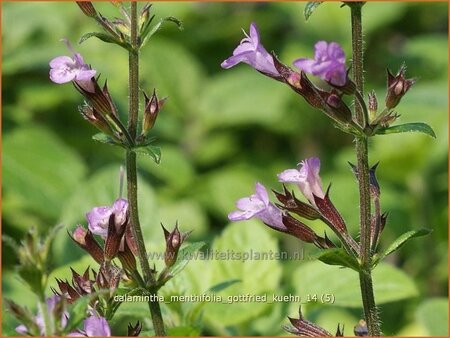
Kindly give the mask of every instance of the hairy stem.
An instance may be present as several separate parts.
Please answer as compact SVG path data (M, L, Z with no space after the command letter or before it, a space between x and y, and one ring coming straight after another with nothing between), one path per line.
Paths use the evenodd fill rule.
M358 136L356 140L357 166L360 200L360 251L361 271L359 275L364 314L370 336L378 336L381 334L379 320L374 296L371 271L371 245L370 241L371 233L371 209L368 155L368 136ZM357 89L362 95L364 82L363 71L364 66L363 57L362 19L361 10L364 3L360 2L347 3L351 9L352 41L352 72ZM366 118L363 107L356 98L355 107L355 115L359 124L365 128Z
M143 236L139 220L138 209L137 188L137 175L136 154L131 150L127 150L126 158L128 198L131 222L134 236L138 249L138 254L146 285L149 285L152 289L152 294L156 295L155 284L155 280L149 264ZM137 2L131 2L131 39L132 51L129 52L129 104L128 129L130 136L134 139L136 139L139 107L139 57L137 27ZM156 301L156 297L152 297L149 303L149 307L151 314L154 328L156 336L164 336L165 332L164 325L159 302Z

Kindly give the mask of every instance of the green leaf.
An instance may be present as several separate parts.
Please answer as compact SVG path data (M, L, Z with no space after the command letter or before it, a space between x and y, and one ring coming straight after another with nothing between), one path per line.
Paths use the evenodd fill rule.
M143 154L151 157L155 162L155 163L159 164L161 160L161 148L157 146L148 145L143 147L139 147L133 148L133 150L134 152Z
M158 20L160 21L150 28L150 25L147 26L143 32L141 36L142 41L141 46L142 47L147 43L151 36L155 34L157 31L161 29L163 24L166 22L174 22L181 31L183 28L182 22L176 18L171 16L170 16L159 19L161 20Z
M92 37L95 37L107 43L112 43L120 46L129 51L133 50L130 44L125 42L123 42L112 36L108 34L104 33L95 32L91 32L89 33L85 33L79 40L79 44L81 44Z
M190 260L195 259L195 254L207 243L203 242L196 242L194 243L187 243L187 245L180 249L178 253L177 260L174 265L170 268L170 276L174 276L182 271L189 262Z
M434 138L436 138L435 132L433 130L429 125L425 123L418 122L416 123L408 123L400 125L393 126L391 127L378 129L375 134L392 134L408 132L420 132L430 136Z
M305 5L304 14L306 20L310 19L309 18L315 10L322 2L323 1L310 1Z
M432 232L432 230L430 229L422 228L422 229L410 231L403 234L396 239L384 252L380 254L378 259L376 260L376 264L390 254L396 251L407 242L412 238L424 236Z
M36 126L32 127L24 126L4 135L3 146L3 186L5 199L12 198L18 199L16 208L3 209L3 215L7 220L15 218L20 209L34 212L41 216L49 217L51 222L58 217L67 197L82 181L86 172L86 168L82 160L74 150L66 145L52 132L45 128ZM22 225L28 227L29 223Z
M118 146L122 146L121 144L116 142L112 137L103 133L98 133L92 136L93 141L94 140L101 143Z
M67 325L64 328L63 334L67 334L75 330L80 323L86 318L87 310L88 305L90 300L88 296L84 296L79 298L76 302L69 307L68 311L69 313Z
M280 263L275 259L270 259L266 254L279 252L277 242L270 230L261 221L246 221L229 224L218 238L212 243L211 252L219 254L216 259L208 261L207 269L210 274L210 286L234 279L240 279L241 283L236 283L221 291L222 302L213 302L205 304L204 315L208 322L221 327L243 323L260 315L271 306L268 302L243 301L239 302L227 303L230 298L242 295L267 295L268 301L274 292L278 294L280 277L282 272Z
M358 272L360 268L360 266L356 258L348 254L344 249L340 248L336 248L334 249L329 249L321 252L318 259L324 263L330 265L338 265L350 268Z
M448 337L448 298L435 298L433 299L428 299L418 306L416 313L416 318L418 323L422 324L427 331L429 336L439 336Z
M320 262L313 261L301 264L293 274L292 284L296 291L296 295L299 295L305 302L310 296L317 295L318 301L325 295L331 295L334 301L333 305L354 308L359 308L362 306L358 273L350 269L344 269L325 265ZM418 292L413 280L409 276L399 269L391 265L384 263L380 263L377 269L373 270L373 281L375 296L378 304L382 304L405 299L417 296Z

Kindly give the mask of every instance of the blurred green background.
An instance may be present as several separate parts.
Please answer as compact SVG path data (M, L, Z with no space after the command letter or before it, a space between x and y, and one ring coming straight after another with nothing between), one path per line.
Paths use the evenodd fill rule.
M280 189L276 174L310 156L320 156L322 163L322 178L325 186L332 182L331 198L343 215L353 235L358 233L358 199L356 183L347 163L356 161L351 137L341 134L323 114L310 108L301 98L285 86L261 75L244 64L227 71L220 68L220 63L229 56L252 21L257 22L266 50L274 50L287 65L300 56L311 57L316 40L337 41L349 56L351 47L349 10L338 3L322 4L306 23L303 14L304 3L154 3L153 10L157 18L170 15L183 20L184 30L179 32L173 24L167 24L143 50L141 60L142 88L149 94L156 86L159 96L170 96L153 131L162 150L162 163L158 166L149 158L139 157L141 218L149 250L162 250L163 238L159 222L172 227L178 219L182 231L193 230L191 240L204 240L212 250L304 251L306 255L315 254L315 248L269 230L261 223L253 221L229 224L226 215L233 210L235 199L252 194L256 180L273 189ZM380 265L375 272L376 297L380 306L383 332L388 335L447 335L448 321L448 208L448 67L448 3L368 3L364 8L366 90L375 89L381 105L384 100L387 66L395 73L403 61L408 65L408 77L417 77L418 81L397 108L403 122L426 122L435 129L436 140L421 134L376 136L370 143L371 164L381 161L377 172L382 191L382 208L390 214L380 245L385 248L397 237L408 230L426 227L433 229L432 235L412 241L389 258L389 265ZM82 33L101 30L72 3L3 3L2 8L3 179L2 232L19 239L32 224L44 231L60 223L70 230L78 223L85 224L84 214L94 206L111 204L117 196L119 168L124 162L124 154L120 149L97 143L90 138L97 131L82 119L76 108L83 100L70 84L56 85L48 79L48 61L59 55L70 55L60 38L66 37L75 43ZM275 293L279 295L294 294L305 296L332 293L335 297L335 305L312 303L302 305L305 316L334 333L337 323L344 323L347 336L361 317L361 305L356 273L312 261L213 261L191 261L186 270L164 288L163 294L201 294L217 283L238 278L242 281L222 291L222 295ZM288 316L296 316L299 304L279 303L252 303L218 304L179 303L165 305L163 309L171 334L214 335L281 335ZM125 120L127 107L127 54L119 47L91 39L75 48L108 82L111 93ZM69 265L83 271L91 261L69 239L65 230L59 232L54 253L56 277L69 278ZM3 274L3 295L31 308L35 308L35 298L18 279L13 269L16 259L5 245L2 252ZM114 334L126 334L126 319L140 319L148 328L149 320L145 304L124 304L112 324ZM13 334L16 323L7 312L3 317L3 334ZM117 10L107 2L95 5L106 16L119 16ZM313 224L320 234L325 229L321 224Z

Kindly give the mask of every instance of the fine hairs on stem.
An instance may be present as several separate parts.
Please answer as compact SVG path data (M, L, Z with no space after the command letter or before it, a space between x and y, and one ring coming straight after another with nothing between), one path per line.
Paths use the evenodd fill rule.
M131 150L127 150L126 158L128 198L130 209L130 216L133 232L138 249L138 254L146 285L150 287L152 295L157 295L156 282L149 264L143 236L139 220L137 192L138 187L137 182L137 177L136 154ZM139 103L139 66L138 27L137 4L134 0L131 4L131 45L132 49L129 53L129 105L128 130L132 138L136 139L137 130ZM159 302L156 300L149 301L149 307L156 336L165 336L165 330Z

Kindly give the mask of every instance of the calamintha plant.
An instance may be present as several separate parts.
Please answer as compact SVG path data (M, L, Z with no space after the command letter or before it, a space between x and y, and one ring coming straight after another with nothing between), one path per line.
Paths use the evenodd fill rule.
M138 201L137 154L144 154L159 164L161 152L151 131L167 99L158 97L156 89L142 93L139 73L140 51L166 22L173 22L181 29L181 24L175 17L165 17L157 21L150 4L112 2L121 18L108 19L95 8L91 1L76 2L84 15L96 22L103 31L84 34L79 43L94 37L128 52L128 113L119 111L107 85L114 85L114 78L107 83L90 63L81 56L67 39L61 37L70 54L56 57L49 62L51 81L58 84L72 84L85 100L78 108L83 118L99 130L93 139L104 144L120 148L124 155L125 171L121 170L119 195L104 206L93 206L91 210L79 210L86 213L86 225L68 225L68 234L74 243L90 255L96 266L85 266L82 272L71 269L71 280L56 279L56 287L51 287L52 295L48 292L51 263L52 244L59 227L42 237L32 228L20 244L5 235L2 239L15 250L19 261L18 273L38 297L37 315L11 300L6 300L8 309L20 322L15 331L24 335L115 336L110 326L111 321L120 310L124 298L135 295L148 297L148 316L152 322L152 329L137 321L123 323L129 337L144 334L167 335L158 295L160 289L186 266L189 255L202 247L203 243L185 243L189 233L180 232L177 223L171 231L162 225L161 238L165 245L164 266L159 272L150 262L139 218L139 206L144 201ZM369 164L368 144L372 136L417 131L435 137L433 130L425 123L395 124L399 116L394 110L416 81L405 77L406 68L403 64L397 73L387 72L386 96L382 107L373 92L369 92L367 103L364 98L364 72L361 10L364 2L348 2L343 5L350 9L352 32L352 63L348 66L344 50L337 42L317 41L313 59L301 58L294 61L295 70L280 61L274 52L268 52L262 44L257 25L251 22L248 32L229 58L220 65L227 69L244 62L264 75L288 86L314 108L324 112L341 131L354 137L356 160L350 166L359 188L359 239L352 237L346 222L332 201L331 184L325 190L320 177L320 158L314 157L303 159L296 167L278 173L278 180L283 183L282 191L274 191L277 202L271 202L266 188L260 183L256 183L254 194L236 201L237 209L227 216L232 222L257 218L273 229L314 245L322 251L317 258L325 263L354 270L359 276L364 319L353 329L356 335L381 336L380 320L373 289L372 272L379 262L410 239L429 233L429 229L411 230L402 235L383 252L378 246L389 215L381 210L381 191L376 175L377 163ZM304 318L300 309L299 318L289 318L292 325L284 328L290 333L307 336L332 336L329 332ZM319 234L303 220L318 220L327 225L338 240ZM286 187L292 183L296 184L305 198L302 202ZM312 2L305 5L307 18L321 2ZM316 86L306 74L316 76L324 81L324 86ZM122 196L122 183L126 175L126 198ZM345 330L338 324L335 336L342 336ZM227 287L233 280L222 282L216 290ZM143 110L139 109L141 94L143 98ZM353 107L348 104L349 98L354 100Z
M301 201L283 185L283 192L273 191L279 203L270 202L267 190L262 184L256 182L256 193L236 201L237 210L230 213L228 217L233 221L247 220L254 217L259 219L272 229L291 235L306 243L312 243L324 251L317 258L327 264L336 265L355 270L359 275L364 319L354 329L355 335L381 336L380 321L373 290L372 272L381 260L412 238L430 233L428 229L412 230L402 235L384 252L378 251L378 245L389 214L381 212L380 197L381 190L376 175L377 164L369 165L368 144L371 136L416 131L435 137L433 130L426 123L413 123L393 125L399 116L394 110L416 80L405 78L406 68L404 64L394 76L388 69L385 105L381 110L374 92L368 93L368 105L364 100L364 78L362 16L363 2L345 2L344 6L349 7L351 14L352 40L352 64L347 70L345 53L337 42L318 41L315 45L314 59L300 58L292 62L299 72L280 62L274 52L269 53L262 44L257 25L251 22L249 32L236 48L231 56L220 65L226 70L242 62L248 64L262 74L285 84L303 97L311 106L324 112L333 122L336 127L354 137L356 157L356 164L349 163L359 187L360 237L359 242L350 235L345 221L331 200L331 185L324 191L319 173L320 169L320 159L315 157L302 160L296 169L288 169L278 175L278 180L283 183L296 183L307 202ZM303 336L333 336L324 329L303 318L300 308L299 318L289 318L292 326L285 328L288 332ZM336 234L341 246L330 240L325 233L323 238L301 220L322 220ZM324 88L318 87L309 80L306 73L319 77L327 84ZM304 10L307 19L320 2L309 2ZM354 110L345 103L344 96L354 96ZM342 330L338 325L336 336L343 336Z
M139 15L137 2L131 2L128 8L120 2L112 2L122 16L111 21L98 12L92 2L76 2L85 15L98 23L104 32L87 33L80 39L80 43L92 37L122 47L128 52L129 66L129 107L127 123L123 122L105 81L101 88L100 77L95 69L88 65L67 39L62 39L71 54L70 56L58 56L50 61L50 80L58 84L71 83L86 101L79 108L81 115L101 132L93 137L97 141L123 148L125 152L127 199L120 197L109 206L95 207L86 214L88 228L78 225L69 235L75 243L88 253L98 264L97 268L89 267L81 274L72 269L72 281L57 279L58 288L52 288L54 295L48 298L45 294L50 270L50 253L54 232L43 241L33 229L21 246L7 237L7 242L17 251L21 264L18 272L39 297L39 313L35 317L25 308L9 300L8 305L10 310L22 324L15 329L19 334L34 335L111 336L112 332L108 323L112 319L122 303L116 296L136 295L149 296L148 304L155 334L163 337L166 333L157 294L159 289L185 267L186 262L179 258L179 250L189 233L180 233L177 224L171 232L162 226L166 249L164 255L165 266L160 272L150 266L139 219L137 193L137 176L136 153L143 153L159 163L161 155L160 149L152 144L156 139L150 136L150 132L166 99L158 99L155 88L149 97L144 91L144 110L140 119L139 108L140 85L139 74L139 59L140 51L165 22L173 22L181 29L181 22L172 17L164 17L155 24L150 4L144 5ZM141 333L142 323L128 324L128 336L137 336ZM136 257L140 264L140 270L137 266ZM121 172L121 185L124 176Z

